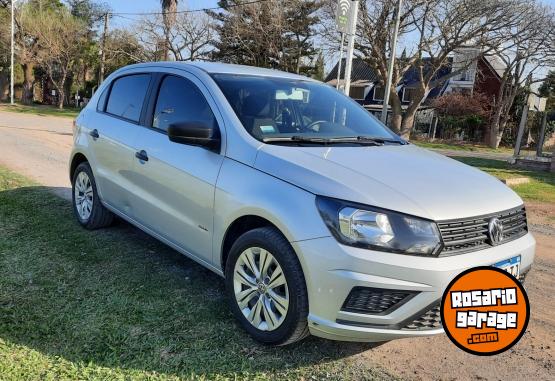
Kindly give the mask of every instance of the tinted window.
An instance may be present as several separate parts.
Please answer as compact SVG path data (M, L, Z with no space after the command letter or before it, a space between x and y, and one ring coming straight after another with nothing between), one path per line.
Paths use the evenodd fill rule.
M160 88L153 119L153 127L166 131L171 123L191 122L189 121L202 122L211 125L216 123L215 118L204 96L196 86L190 81L184 78L173 76L168 76L163 79Z
M150 74L142 74L138 75L133 75L122 77L114 81L106 109L106 112L135 122L139 122L143 104L149 84L150 78Z

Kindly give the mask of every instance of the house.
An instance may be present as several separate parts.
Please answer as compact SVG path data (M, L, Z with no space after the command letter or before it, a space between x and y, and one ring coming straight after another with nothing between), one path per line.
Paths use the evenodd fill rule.
M429 90L423 102L423 109L428 108L433 99L446 93L456 91L473 93L477 92L485 94L493 99L498 93L501 83L502 68L497 60L492 57L481 57L476 60L480 50L473 48L460 49L455 56L449 59L447 65L439 70L433 79L438 81L438 86ZM377 74L363 59L355 58L352 65L350 96L372 113L379 117L382 111L384 95L384 87ZM402 103L402 108L406 109L412 102L416 85L418 84L418 73L416 68L410 68L404 75L402 81L396 88ZM324 81L333 87L337 85L338 64L337 63ZM345 59L341 66L341 75L339 81L339 86L344 87ZM451 73L458 70L463 70L455 76L448 78ZM430 58L424 58L425 70ZM434 113L427 113L430 119ZM474 62L469 65L470 60ZM445 77L445 81L440 80Z

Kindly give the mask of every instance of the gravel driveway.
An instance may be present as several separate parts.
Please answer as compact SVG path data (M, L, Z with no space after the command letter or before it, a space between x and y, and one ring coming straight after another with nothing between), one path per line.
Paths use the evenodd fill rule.
M555 319L553 313L555 309L555 284L554 280L555 260L555 204L527 203L530 222L538 243L537 259L533 270L527 279L526 286L530 297L532 309L528 332L519 343L506 353L490 357L478 357L463 352L450 343L445 335L422 339L408 339L389 342L356 356L355 361L369 362L382 366L392 373L408 379L504 379L553 380L555 349ZM72 142L72 121L68 118L37 116L6 112L0 109L0 164L33 179L43 185L54 188L55 192L65 198L71 198L67 164ZM460 156L458 151L453 153Z

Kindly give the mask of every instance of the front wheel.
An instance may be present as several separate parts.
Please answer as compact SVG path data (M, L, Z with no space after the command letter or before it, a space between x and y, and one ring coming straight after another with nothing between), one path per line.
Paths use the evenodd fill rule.
M264 227L247 232L240 237L231 248L226 265L226 289L232 311L246 331L256 340L269 345L286 345L302 339L308 335L307 317L308 313L308 300L304 276L300 264L292 247L276 228Z
M109 226L113 221L114 217L112 213L103 206L98 196L96 184L90 165L85 161L77 166L73 175L72 188L72 197L74 213L79 223L84 227L91 230Z

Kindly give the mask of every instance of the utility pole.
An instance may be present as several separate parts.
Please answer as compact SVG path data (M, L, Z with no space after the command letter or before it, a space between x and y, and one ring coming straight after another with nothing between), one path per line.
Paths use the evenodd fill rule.
M351 15L349 27L347 54L346 56L345 79L345 86L344 93L348 96L350 91L352 64L354 52L354 43L356 31L356 27L358 15L359 0L353 0L351 7Z
M342 66L343 53L344 47L344 43L345 33L341 32L341 41L340 46L338 67L337 78L336 89L340 89L341 70Z
M543 153L543 147L545 138L545 134L547 121L547 111L544 111L543 114L538 142L537 141L536 155L537 157L541 157Z
M15 33L14 6L15 0L11 0L11 47L10 70L10 101L11 105L14 105L14 65L15 43Z
M521 145L524 132L526 126L529 107L528 103L530 94L526 95L526 101L523 107L521 118L518 131L514 149L514 157L515 159L519 156L520 152ZM529 89L532 78L530 73L527 78L525 88Z
M105 13L104 18L104 26L102 39L101 50L100 66L98 83L99 87L100 85L104 80L105 70L105 60L106 56L105 52L106 46L106 42L108 31L109 13Z
M398 0L396 11L396 17L393 38L391 42L390 56L387 76L387 80L384 95L383 106L382 110L381 119L382 123L386 124L387 120L389 102L389 98L392 84L392 78L395 58L396 54L396 50L397 40L399 29L402 0Z

